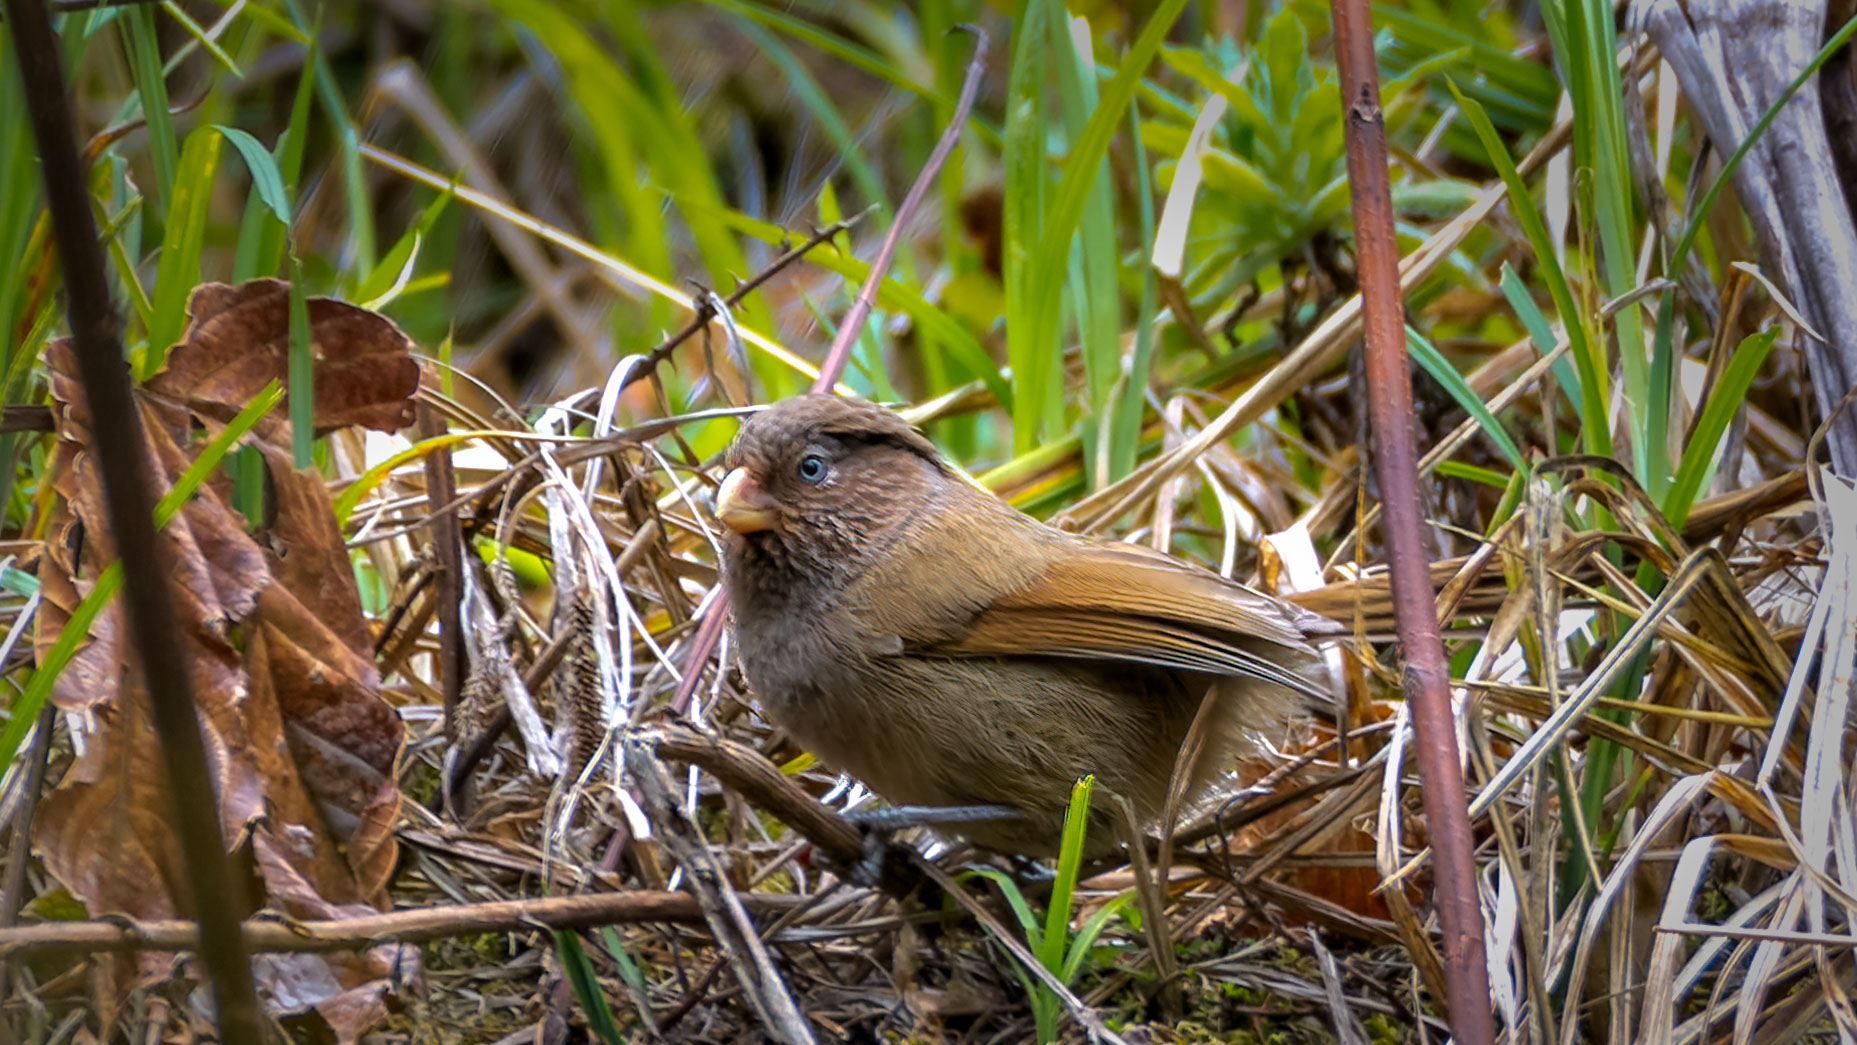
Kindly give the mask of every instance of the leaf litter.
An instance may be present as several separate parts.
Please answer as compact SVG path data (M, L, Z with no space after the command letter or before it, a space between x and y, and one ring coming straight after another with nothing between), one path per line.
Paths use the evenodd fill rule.
M398 714L381 696L370 633L325 482L317 472L292 467L288 418L262 418L247 439L263 460L264 516L253 525L233 506L232 477L222 470L201 486L162 532L176 577L177 611L225 835L244 864L254 895L212 899L291 919L328 919L389 909L388 882L398 857L394 831L401 799L394 772L405 734ZM51 692L71 728L77 758L38 810L33 839L48 871L93 913L118 912L143 919L186 917L189 907L145 690L127 660L117 605L98 614L83 646ZM164 492L214 434L270 383L287 376L288 287L273 279L237 285L205 284L191 298L189 327L161 371L136 391L152 459L147 468ZM41 575L46 595L34 636L41 652L51 645L102 568L113 560L99 480L89 452L90 431L68 344L48 349L58 444L48 473L57 488ZM386 319L339 301L309 301L310 329L317 356L315 418L319 431L358 425L389 433L409 425L420 373L408 340ZM380 1019L384 992L418 970L416 953L388 944L359 954L263 955L255 959L260 995L277 1015L316 1009L344 1041ZM168 976L172 955L147 952L118 960L120 983Z

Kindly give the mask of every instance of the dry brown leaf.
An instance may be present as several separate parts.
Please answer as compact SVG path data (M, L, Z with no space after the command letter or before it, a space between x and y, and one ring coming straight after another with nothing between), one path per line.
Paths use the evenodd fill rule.
M352 571L322 477L291 467L289 419L277 410L251 433L268 469L270 512L255 535L228 502L229 480L204 484L163 531L177 614L226 840L243 854L263 895L247 899L242 916L263 906L300 919L331 919L383 910L396 852L392 831L400 800L393 772L405 732L396 712L383 701ZM146 690L125 664L118 609L106 607L52 694L60 709L82 712L80 756L37 815L35 838L48 870L94 913L119 912L143 918L173 917L189 910L158 743L149 721ZM269 381L287 378L288 286L270 279L235 286L212 284L195 290L187 338L170 353L167 368L137 391L154 475L164 491L213 435ZM71 351L61 342L46 353L60 435L52 470L57 494L43 572L45 598L35 639L42 655L113 554L90 444L91 434ZM345 303L313 298L308 304L317 363L315 424L319 432L356 423L391 432L411 422L419 372L408 341L387 319ZM365 954L263 956L255 961L261 995L277 1014L317 1009L342 1041L352 1041L376 1021L403 956L391 945ZM138 960L143 974L165 975L169 956L143 953Z

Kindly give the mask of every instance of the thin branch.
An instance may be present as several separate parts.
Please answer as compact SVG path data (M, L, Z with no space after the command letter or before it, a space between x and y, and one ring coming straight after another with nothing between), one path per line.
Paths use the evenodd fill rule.
M702 735L690 730L670 727L653 739L656 752L662 758L697 765L756 807L770 813L813 843L828 857L842 864L856 863L864 854L861 834L856 826L808 793L759 753L740 743Z
M731 292L723 301L731 309L776 275L814 249L855 226L874 209L873 207L816 231L804 242L789 249ZM716 318L716 310L708 296L697 299L692 317L685 325L647 353L645 360L627 374L621 388L627 387L651 375L677 348Z
M53 702L47 701L40 710L31 744L25 756L25 777L20 808L15 810L10 858L0 884L0 931L16 925L25 894L28 868L32 860L30 835L45 777L50 746L57 710ZM6 990L10 970L8 962L0 956L0 991Z
M443 708L445 734L455 739L460 726L458 709L468 667L463 629L463 561L461 528L456 511L433 512L428 521L434 556L432 596L438 621L440 650L437 668ZM450 452L438 452L425 455L424 466L428 496L431 503L448 504L457 496L456 477ZM417 408L420 440L427 441L443 437L447 428L446 422L431 405L422 401Z
M484 934L555 929L572 930L631 923L701 923L704 915L692 895L680 892L646 890L614 892L409 909L349 919L301 922L262 915L241 924L243 947L253 953L338 951L364 948L392 942L411 943ZM144 921L120 919L46 923L0 930L0 959L43 954L153 951L195 951L201 944L195 923L179 920ZM776 914L811 901L807 897L767 894L745 894L740 898L752 913Z
M1332 9L1346 112L1345 132L1362 296L1370 409L1398 631L1406 661L1403 687L1415 723L1425 811L1437 855L1435 900L1441 928L1450 1020L1455 1040L1466 1045L1490 1045L1494 1036L1474 852L1447 684L1449 677L1436 617L1435 598L1422 532L1408 356L1406 351L1398 253L1388 173L1384 124L1368 0L1333 0Z

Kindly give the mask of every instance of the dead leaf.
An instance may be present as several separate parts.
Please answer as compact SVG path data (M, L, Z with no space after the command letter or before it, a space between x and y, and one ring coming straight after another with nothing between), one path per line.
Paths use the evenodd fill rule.
M244 916L263 906L300 919L342 918L386 908L399 798L394 769L405 734L397 713L383 699L353 573L322 477L291 467L289 416L279 409L248 436L265 460L272 511L257 534L231 506L229 479L203 484L162 532L162 543L225 837L243 855L262 894L242 901ZM34 838L48 870L95 914L115 911L149 919L190 913L157 739L149 721L146 689L127 664L118 606L104 609L52 694L58 707L76 713L80 755L37 815ZM164 492L218 430L270 381L287 379L289 286L273 279L235 286L207 284L194 292L187 338L170 352L168 367L137 391L148 447L147 472ZM41 576L45 595L34 638L41 657L113 555L86 409L69 345L58 343L47 351L59 440L50 469L57 494ZM392 431L411 423L419 370L404 334L376 314L334 300L308 302L316 360L316 428L320 432L351 424ZM317 1009L341 1041L353 1041L380 1018L391 977L417 971L416 955L391 945L362 954L266 956L254 961L261 996L276 1015ZM136 963L144 975L166 975L172 956L144 953Z

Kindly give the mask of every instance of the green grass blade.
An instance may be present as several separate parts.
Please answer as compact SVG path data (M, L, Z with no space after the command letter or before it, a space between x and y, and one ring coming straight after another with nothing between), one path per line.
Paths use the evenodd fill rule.
M9 70L0 77L0 182L9 188L0 195L0 331L8 332L8 350L15 358L24 348L13 339L25 318L19 313L29 300L26 291L35 264L26 252L35 226L41 219L42 186L28 108L18 76ZM0 47L9 48L2 52L11 58L10 44L0 39ZM7 31L0 27L0 37Z
M1605 457L1612 454L1608 409L1608 368L1602 343L1593 338L1555 253L1550 235L1511 156L1481 106L1450 83L1450 88L1508 190L1512 211L1535 253L1542 277L1569 336L1570 350L1579 378L1581 430L1587 450Z
M1673 249L1666 271L1670 273L1683 273L1696 239L1703 228L1717 198L1747 153L1762 136L1780 111L1800 88L1819 72L1820 67L1857 35L1857 15L1835 32L1762 114L1744 139L1727 158L1703 194L1689 209L1689 217ZM1666 418L1677 354L1673 348L1676 289L1672 287L1661 294L1654 333L1653 362L1652 387L1652 405L1662 407Z
M1036 251L1031 257L1031 276L1026 309L1032 322L1019 355L1013 355L1015 385L1020 379L1021 355L1034 364L1039 377L1056 365L1062 346L1052 343L1059 329L1061 277L1066 270L1064 263L1116 125L1123 117L1143 75L1185 5L1187 0L1162 0L1103 91L1098 105L1069 151L1048 213L1044 217ZM1040 432L1020 424L1025 404L1015 417L1015 447L1020 453L1029 448ZM1062 427L1062 415L1045 412L1044 433L1054 436ZM1039 360L1029 358L1037 348L1044 349ZM1061 391L1056 382L1049 382L1054 391ZM1043 383L1034 381L1035 393Z
M553 930L553 935L564 974L587 1020L589 1029L602 1041L610 1045L625 1045L626 1038L621 1031L599 983L597 973L574 931Z
M1074 302L1083 361L1089 412L1099 426L1109 426L1108 399L1119 371L1121 326L1117 270L1119 266L1111 192L1106 168L1099 164L1087 190L1071 267L1071 297ZM1087 50L1091 44L1086 22L1080 35L1072 30L1079 22L1068 16L1051 21L1053 52L1056 57L1060 98L1067 133L1073 140L1080 137L1098 104L1095 65Z
M643 972L617 932L610 926L602 926L599 931L602 944L619 969L620 976L632 993L642 1018L646 1020L652 1019L649 992L649 984Z
M1063 968L1067 949L1071 901L1080 871L1095 782L1093 775L1087 775L1075 783L1066 813L1058 861L1049 905L1046 914L1043 944L1037 953L1046 967L1055 973Z
M1576 138L1590 137L1590 172L1600 244L1600 268L1607 297L1621 297L1636 287L1636 187L1631 174L1624 113L1624 95L1618 65L1613 10L1608 0L1578 0L1585 44L1578 58L1585 64L1586 99L1575 92ZM1634 305L1617 311L1614 321L1625 394L1625 408L1634 426L1633 458L1641 481L1654 498L1661 496L1669 481L1670 463L1662 431L1652 429L1652 416L1666 411L1668 403L1654 404L1648 375L1652 365L1643 334L1640 310ZM1577 125L1583 108L1589 129L1584 136Z
M154 310L146 290L143 286L129 247L124 241L126 228L135 214L140 212L144 197L137 196L119 213L112 216L103 230L107 252L115 266L131 304L144 330L152 327Z
M160 55L153 10L146 6L134 6L122 12L119 22L129 54L130 68L146 125L150 156L155 174L154 197L157 209L165 213L170 207L176 179L181 176L176 134L172 122Z
M169 347L179 340L186 323L186 305L193 288L201 281L201 256L204 246L209 206L224 138L214 127L195 128L184 144L166 222L159 268L152 300L152 320L140 375L145 379L160 370Z
M183 28L189 36L221 66L236 78L244 75L236 63L204 29L173 0L162 0L161 8ZM183 48L181 52L174 55L165 66L164 73L171 71L191 48Z
M1048 186L1045 105L1047 26L1056 5L1048 0L1025 0L1014 22L1014 46L1006 100L1007 117L1002 159L1005 170L1003 209L1003 276L1005 285L1007 353L1011 372L1014 451L1022 453L1034 447L1043 431L1062 423L1062 413L1050 419L1049 370L1060 348L1055 301L1048 321L1041 325L1041 271L1046 265L1064 269L1069 240L1055 253L1041 250Z
M1071 942L1062 967L1058 972L1059 978L1067 984L1073 982L1095 943L1110 921L1136 898L1132 889L1111 899L1100 907L1080 926Z
M739 0L706 0L710 5L754 21L807 44L830 56L862 70L879 79L936 105L941 112L952 112L956 94L918 83L903 73L900 64L827 30L789 14L779 7L744 3ZM1001 143L1001 132L975 115L969 117L969 125L985 142L997 146Z
M1746 394L1774 344L1779 328L1771 327L1748 336L1739 343L1708 396L1679 462L1671 485L1662 506L1669 523L1678 529L1683 525L1698 493L1704 488L1715 468L1715 453L1729 424L1745 402Z
M422 212L420 217L383 256L373 271L362 279L354 294L355 300L365 308L378 309L392 300L408 281L417 262L417 255L421 244L455 197L455 191L449 190L438 195Z
M969 873L990 879L996 885L1025 932L1033 953L1037 954L1041 948L1042 934L1038 917L1031 907L1014 879L1003 871L988 867L975 867Z
M366 272L373 268L376 258L376 242L373 211L361 165L359 135L354 126L340 87L321 50L312 46L307 61L307 68L313 75L317 95L338 141L342 184L349 220L347 249L352 261L351 272ZM297 31L312 41L318 36L322 9L318 8L315 23L306 18L298 0L283 0ZM280 164L290 180L291 164Z
M288 192L274 156L252 135L242 130L222 125L214 125L214 129L219 131L234 147L244 161L252 179L252 190L278 221L287 225L291 219L291 203Z
M1542 356L1552 353L1559 344L1551 325L1534 300L1527 287L1509 264L1504 261L1499 279L1500 289ZM1563 354L1549 367L1571 402L1577 404L1582 401L1581 385L1573 363Z
M1154 344L1154 320L1158 307L1158 289L1153 264L1143 263L1141 267L1141 288L1137 311L1133 350L1119 397L1114 405L1115 420L1110 442L1108 473L1111 482L1126 475L1134 468L1138 451ZM1155 243L1156 225L1152 184L1146 150L1139 133L1139 105L1131 100L1129 105L1130 137L1134 165L1138 179L1135 189L1139 224L1139 244Z
M946 348L953 356L961 380L981 379L1009 412L1013 405L1013 386L1000 374L999 369L980 342L963 326L940 307L924 298L918 289L891 274L878 286L877 305L884 310L906 314L929 340ZM840 275L852 284L861 286L870 271L868 263L842 251L817 250L808 255L807 262ZM739 231L767 243L778 244L792 240L791 233L780 226L728 209L721 213L724 221Z
M1465 479L1507 491L1512 484L1512 477L1521 473L1515 472L1506 473L1459 461L1447 459L1438 462L1434 471L1440 476ZM1506 518L1505 514L1494 518Z
M877 204L887 213L893 209L879 179L838 109L798 57L757 21L749 16L737 14L736 26L781 70L795 99L817 121L819 128L834 147L853 183L866 202Z
M1498 447L1516 470L1527 471L1527 463L1519 447L1499 421L1461 375L1432 343L1412 327L1406 326L1408 350L1412 356L1476 422Z

